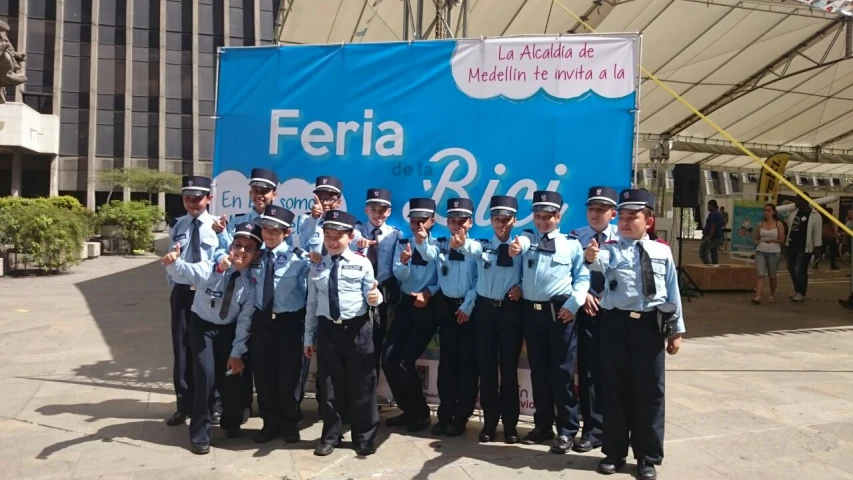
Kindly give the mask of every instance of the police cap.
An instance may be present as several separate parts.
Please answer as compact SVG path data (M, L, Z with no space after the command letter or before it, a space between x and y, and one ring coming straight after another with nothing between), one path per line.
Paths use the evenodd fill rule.
M251 172L251 177L249 181L249 185L265 188L270 188L274 190L277 188L279 181L278 175L274 171L261 168L254 168Z
M543 211L551 213L557 213L562 209L563 203L562 197L560 193L552 191L535 191L532 206L532 211Z
M447 214L448 218L472 217L474 208L473 202L467 198L450 198L447 202Z
M647 208L654 210L655 199L652 193L645 190L637 189L626 189L621 192L619 196L620 201L617 207L620 210L624 209L631 210L640 210Z
M355 217L350 213L340 210L330 210L325 213L323 217L324 218L323 229L330 229L344 231L354 230L356 222Z
M181 194L184 196L205 196L210 195L212 182L210 178L199 176L183 176L182 181Z
M262 225L282 229L286 229L292 226L295 215L293 212L280 206L270 205L272 206L267 206L263 214L259 216L258 222Z

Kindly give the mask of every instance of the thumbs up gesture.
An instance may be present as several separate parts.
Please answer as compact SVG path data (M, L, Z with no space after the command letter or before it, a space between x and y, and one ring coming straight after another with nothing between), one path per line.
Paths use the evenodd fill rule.
M311 209L311 216L315 219L319 219L322 215L324 211L323 205L318 196L315 193L314 198L314 203Z
M174 250L170 252L162 258L162 265L167 266L173 264L180 256L181 250L180 243L175 243Z
M459 229L459 230L456 234L451 236L450 243L450 247L455 249L464 246L467 239L467 231L464 227Z
M219 218L214 220L212 226L213 231L218 234L218 233L222 233L225 229L228 223L226 215L223 215Z
M598 242L593 238L589 245L584 252L584 257L587 262L590 263L594 262L597 257L599 250L599 246Z
M522 250L522 245L518 236L516 235L513 241L509 246L508 252L511 257L514 257L520 254Z
M406 245L405 249L401 252L400 260L403 265L407 265L412 256L411 244L406 244Z
M229 255L223 257L220 261L218 265L219 270L223 272L227 271L230 267L232 263L233 259L233 252L230 252Z
M367 295L367 300L368 304L372 306L376 306L379 302L378 282L374 281L373 285Z

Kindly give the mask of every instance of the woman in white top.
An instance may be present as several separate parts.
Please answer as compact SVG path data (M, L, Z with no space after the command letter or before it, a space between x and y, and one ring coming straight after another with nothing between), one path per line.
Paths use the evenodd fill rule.
M775 298L777 283L776 275L781 252L781 247L785 240L785 229L779 218L774 204L766 204L763 210L763 219L756 229L754 238L757 245L755 256L757 275L756 295L750 302L760 306L765 276L769 277L770 291L769 302L775 302Z

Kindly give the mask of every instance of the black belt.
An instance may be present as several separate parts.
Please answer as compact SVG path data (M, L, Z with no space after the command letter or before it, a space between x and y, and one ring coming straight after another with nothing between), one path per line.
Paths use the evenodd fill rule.
M464 302L465 298L456 298L445 296L444 298L450 303L454 304L455 305L460 305Z
M550 309L552 305L553 305L551 301L545 301L543 302L526 300L525 298L524 303L530 306L535 310L539 311L540 310L546 310Z
M477 303L485 304L489 306L500 307L508 305L511 300L505 299L497 300L482 296L478 295L477 299Z
M195 291L197 290L196 286L192 285L183 284L175 283L173 287L178 288L182 290Z
M355 317L351 319L344 319L332 320L331 318L323 316L318 317L319 319L330 323L334 325L345 325L359 322L363 322L369 319L369 314L365 313L365 314Z
M644 318L656 318L656 311L646 311L648 312L640 311L635 311L616 309L612 309L611 312L618 314L627 316L633 319L638 320Z
M291 316L301 313L299 312L304 312L305 309L299 309L301 310L287 312L287 311L280 312L276 312L271 314L271 318L272 320L276 320L278 318L286 318L287 316Z

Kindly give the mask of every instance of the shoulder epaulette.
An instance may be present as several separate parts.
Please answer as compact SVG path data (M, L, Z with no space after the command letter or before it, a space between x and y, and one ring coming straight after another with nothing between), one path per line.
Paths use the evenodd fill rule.
M670 244L663 240L659 238L658 238L654 241L660 243L667 246L668 248L670 245Z
M577 236L576 230L573 230L569 232L569 235L572 235Z
M360 221L356 221L355 225L358 226L360 226L364 224Z
M296 247L293 251L296 256L301 258L305 252L300 248Z
M532 234L534 233L532 229L522 229L523 233L528 233Z
M392 230L399 232L400 232L400 229L394 226L391 226Z
M409 243L409 239L405 238L403 238L399 240L399 244L401 245L405 245Z
M613 239L603 242L605 243L602 244L613 244L617 243L617 240Z
M363 257L367 258L365 257L367 256L363 253L359 251L356 251L352 253L355 253L353 254Z
M436 240L443 243L443 242L447 242L447 238L445 237L438 237Z
M576 240L578 239L577 235L573 232L571 232L566 234L566 238L568 239L572 239Z
M479 239L477 240L481 243L490 243L490 239L481 238L483 239Z

